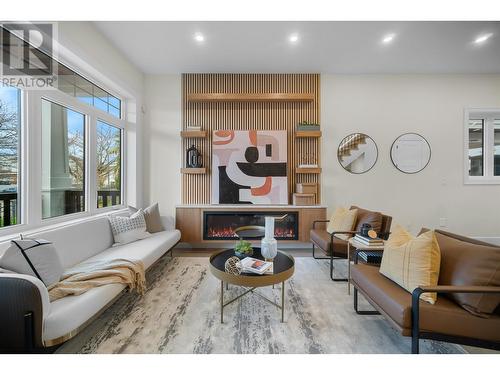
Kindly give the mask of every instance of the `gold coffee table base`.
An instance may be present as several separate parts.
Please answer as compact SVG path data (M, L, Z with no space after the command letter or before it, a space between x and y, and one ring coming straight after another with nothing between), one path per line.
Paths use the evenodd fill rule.
M227 306L238 300L249 293L251 293L261 298L270 304L276 307L281 310L281 322L284 322L284 318L285 284L284 280L281 284L281 305L272 300L265 296L255 291L258 287L253 287L248 289L243 293L234 298L227 302L224 302L224 281L221 280L220 297L220 307L221 323L224 323L223 315L224 309ZM226 282L226 291L228 286ZM274 289L274 283L273 286Z

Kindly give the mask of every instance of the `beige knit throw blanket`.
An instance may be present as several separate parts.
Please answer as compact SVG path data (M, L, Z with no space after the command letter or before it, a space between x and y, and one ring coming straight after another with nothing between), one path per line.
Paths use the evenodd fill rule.
M145 275L144 264L140 261L131 261L123 259L116 259L114 260L107 260L84 262L66 271L63 275L61 281L49 287L49 296L51 302L69 295L79 295L93 288L114 283L126 284L130 290L136 290L143 295L145 288Z

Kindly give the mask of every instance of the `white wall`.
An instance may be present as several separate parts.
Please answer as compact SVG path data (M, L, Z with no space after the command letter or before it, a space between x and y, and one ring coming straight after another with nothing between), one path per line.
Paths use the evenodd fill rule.
M483 237L500 237L500 185L490 185L472 186L463 184L463 126L464 107L500 108L500 75L321 75L322 114L321 119L323 131L322 146L323 173L322 177L323 201L331 210L338 205L348 205L353 204L391 214L394 220L416 232L423 226L439 228L439 218L446 218L448 229L462 234ZM367 174L354 175L344 171L336 159L336 149L343 137L355 131L363 132L371 136L377 144L379 151L378 163ZM416 132L425 137L430 144L432 151L430 164L420 173L410 175L399 172L392 164L390 157L390 146L398 136L407 132Z
M143 83L144 77L141 71L134 66L119 50L114 47L110 41L103 36L91 22L68 22L57 22L57 36L59 44L59 59L84 76L123 99L126 104L127 136L127 168L125 181L127 188L127 203L136 206L141 206L143 196L142 153L143 137L142 139L143 118L141 110L143 103Z
M500 237L500 185L480 186L464 186L463 181L463 112L466 107L500 107L500 75L321 75L322 104L322 189L323 203L329 207L330 212L338 205L357 205L391 214L396 222L417 233L422 226L438 228L440 218L447 218L447 229L466 235L481 237ZM146 117L144 151L145 202L159 202L163 213L174 213L174 206L180 202L180 176L181 150L179 134L181 123L181 75L163 75L145 77ZM355 131L365 132L376 141L379 151L378 162L372 170L362 175L354 175L344 171L337 160L336 149L343 137ZM424 136L432 147L431 163L420 173L412 175L402 174L391 164L390 147L394 139L405 132L417 132Z
M144 152L144 166L143 171L145 183L144 190L145 203L158 202L162 214L175 215L175 205L181 202L181 192L180 188L181 178L180 174L181 160L181 141L179 133L181 129L181 75L152 75L145 77L145 103Z

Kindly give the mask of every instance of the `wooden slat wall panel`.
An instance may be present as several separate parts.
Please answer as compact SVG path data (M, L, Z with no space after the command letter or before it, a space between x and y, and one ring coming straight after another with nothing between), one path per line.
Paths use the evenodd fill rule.
M297 123L303 120L320 123L320 74L184 74L182 82L183 111L182 120L183 131L190 125L198 125L209 133L206 138L182 140L183 152L193 143L203 155L203 165L208 171L205 175L182 174L182 204L210 204L211 196L211 173L212 131L220 129L245 130L287 130L289 203L297 182L320 183L320 174L295 174L295 168L300 164L316 163L321 166L320 155L321 138L295 138L294 133ZM308 102L188 102L188 95L200 93L314 93L314 101ZM321 200L319 188L315 203L319 204ZM185 164L185 155L183 155L183 167Z

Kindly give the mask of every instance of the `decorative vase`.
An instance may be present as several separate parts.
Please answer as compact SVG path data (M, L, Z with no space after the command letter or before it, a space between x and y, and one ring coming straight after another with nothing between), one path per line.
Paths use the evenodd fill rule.
M274 217L265 217L265 237L261 241L261 254L264 258L264 259L272 261L276 257L277 253L277 241L274 237Z
M261 253L265 260L271 261L276 257L277 253L277 240L273 238L269 239L263 238L261 241Z
M186 154L186 167L189 168L198 168L202 167L202 158L201 154L198 150L193 144L191 147L187 149Z

